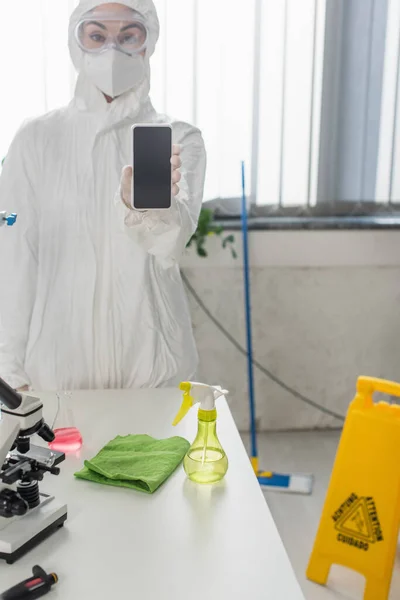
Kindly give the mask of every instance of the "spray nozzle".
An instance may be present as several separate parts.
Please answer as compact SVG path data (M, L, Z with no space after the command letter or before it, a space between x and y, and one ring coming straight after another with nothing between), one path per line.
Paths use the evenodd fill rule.
M207 411L211 411L215 410L215 402L219 397L228 395L229 392L221 389L217 387L199 383L184 382L179 385L180 389L183 393L183 401L180 409L172 424L175 426L186 416L189 411L195 404L200 403L201 410Z

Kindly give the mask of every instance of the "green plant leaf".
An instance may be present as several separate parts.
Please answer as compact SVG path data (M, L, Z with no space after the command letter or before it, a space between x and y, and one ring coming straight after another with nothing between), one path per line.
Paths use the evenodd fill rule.
M207 257L208 255L205 246L208 238L214 235L221 236L224 234L224 230L222 226L214 224L214 213L212 210L203 208L200 213L198 225L196 232L188 242L187 247L196 246L197 254L202 257ZM230 234L222 240L222 247L225 249L229 245L234 244L235 240L234 235ZM236 251L231 246L231 251L233 258L237 257Z

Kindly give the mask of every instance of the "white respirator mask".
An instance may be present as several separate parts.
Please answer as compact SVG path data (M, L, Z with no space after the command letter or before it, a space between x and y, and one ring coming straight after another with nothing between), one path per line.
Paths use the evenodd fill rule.
M139 55L130 56L114 49L98 54L84 54L83 70L92 83L101 91L109 97L114 98L130 90L135 88L144 80L146 73L145 62L143 56Z
M85 14L75 29L75 38L78 45L84 54L83 65L84 72L94 85L112 99L140 85L146 77L146 63L143 55L146 51L148 39L148 31L143 17L130 9L117 13L104 11L101 6Z

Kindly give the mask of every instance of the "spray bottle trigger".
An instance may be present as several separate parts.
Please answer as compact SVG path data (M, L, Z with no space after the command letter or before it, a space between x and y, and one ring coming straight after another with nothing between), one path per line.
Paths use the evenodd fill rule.
M185 391L184 394L183 401L180 409L178 413L173 422L173 426L176 426L187 414L194 404L194 400L193 399L190 395L188 391Z

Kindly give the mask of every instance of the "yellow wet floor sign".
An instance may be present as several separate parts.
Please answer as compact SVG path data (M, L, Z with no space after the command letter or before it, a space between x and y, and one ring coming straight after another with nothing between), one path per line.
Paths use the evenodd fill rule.
M366 579L364 600L388 600L400 524L400 406L381 402L374 404L373 393L378 392L400 397L400 385L392 382L362 377L357 382L357 394L350 406L340 442L320 524L307 572L307 578L324 586L327 582L331 566L335 564L350 568L364 575Z

